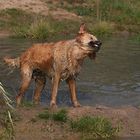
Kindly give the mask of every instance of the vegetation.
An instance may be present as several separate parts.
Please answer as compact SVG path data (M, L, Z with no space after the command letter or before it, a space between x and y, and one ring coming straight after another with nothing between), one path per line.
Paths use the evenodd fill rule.
M52 115L52 113L51 115L47 109L45 112L44 110L44 112L39 114L38 117L42 119L47 120L53 117L51 117Z
M23 24L23 26L27 25L25 26L30 25L28 24L32 21L32 17L31 14L29 14L24 11L19 9L12 8L10 9L1 10L0 13L0 18L1 16L0 20L1 26L0 24L0 29L4 29L13 30L13 28L22 26Z
M101 32L100 32L102 28L106 28L108 26L109 31L111 26L111 28L112 29L112 23L114 26L115 30L114 30L110 30L112 31L113 34L115 31L125 31L137 33L140 33L139 27L140 23L140 11L139 6L140 8L140 4L139 0L115 0L112 3L112 0L92 0L84 1L78 0L80 1L70 0L72 1L67 0L67 3L63 2L58 6L62 7L71 12L75 12L78 15L83 17L83 19L87 24L92 25L92 28L94 28L98 27L99 30L99 34L101 34ZM106 30L108 35L108 31L106 29L103 33L104 35ZM100 26L101 28L100 30L99 28Z
M88 1L82 0L66 0L64 1L60 0L54 3L54 2L48 0L44 0L49 6L49 8L53 7L54 9L57 7L76 13L79 16L81 16L81 22L85 22L89 28L89 30L93 32L99 36L108 36L119 31L126 31L130 33L133 33L140 34L139 26L140 24L140 11L139 6L140 8L140 4L139 0L114 0L112 3L112 0L86 0ZM72 33L76 33L78 29L80 24L78 20L76 21L72 19L70 20L66 20L62 19L56 20L50 15L48 16L44 16L31 13L32 12L28 13L27 12L20 9L17 9L13 8L11 9L7 9L0 11L0 30L5 30L3 29L10 30L13 34L14 36L23 37L33 39L48 40L52 39L53 40L57 40L63 38L69 38L74 35ZM60 36L57 39L56 36Z
M78 119L73 121L72 119L71 124L71 126L72 130L76 130L77 132L81 132L84 138L85 136L88 139L106 138L109 138L113 136L118 132L119 132L119 127L117 128L113 128L112 125L108 119L101 117L93 117L85 116L83 117L82 117Z
M90 26L89 28L90 32L97 35L98 36L103 37L107 37L111 35L114 31L115 29L114 30L114 25L110 23L103 21L105 22L101 22L94 25L94 27Z
M68 120L67 111L64 109L63 109L58 112L53 114L52 117L54 121L58 121L65 122Z
M68 118L67 113L68 112L64 109L62 109L55 113L52 113L47 110L44 112L38 115L39 118L46 120L51 120L56 121L63 122L67 123L74 132L80 132L80 133L84 139L87 138L93 139L104 138L108 138L112 137L118 133L120 129L117 127L113 128L111 123L108 119L101 117L91 117L87 116L81 117L75 120Z
M64 109L59 110L58 112L54 113L52 113L47 110L44 112L38 115L39 118L43 119L48 120L48 119L61 122L66 122L68 120L67 111Z
M0 12L1 22L0 28L7 29L11 31L15 37L21 37L33 39L46 40L57 40L56 36L59 36L59 38L57 39L64 38L62 39L67 38L66 34L70 34L70 32L76 32L79 26L79 22L71 20L56 20L54 19L50 16L43 16L39 15L33 16L33 14L31 12L30 14L25 12L25 11L18 9L16 9L12 8L14 9L9 9L3 10ZM19 14L16 14L17 13Z
M27 101L25 100L23 101L21 106L24 107L31 108L29 107L34 107L36 105L30 101Z
M11 105L12 101L8 98L7 93L4 89L2 84L0 83L0 108L1 108L0 111L0 139L3 140L13 140L15 139L14 134L14 127L12 118L11 113L11 109L13 109L13 107Z
M68 117L67 110L63 109L60 110L56 112L52 112L47 109L44 112L39 114L38 117L39 118L45 120L53 121L54 124L57 120L57 122L62 122L60 123L64 125L61 127L65 127L66 126L75 133L75 132L79 132L79 133L82 137L82 139L88 138L89 139L108 138L113 137L120 130L118 126L114 128L109 120L105 118L101 117L91 117L87 116L81 117L77 119L72 119ZM2 111L0 113L0 139L5 140L14 140L15 138L14 126L13 122L13 118L16 118L12 112L11 100L7 97L7 94L2 85L1 83L0 88L0 104L1 106L0 107L3 107ZM35 123L37 120L37 118L32 118L31 121ZM26 105L28 106L33 106L30 103ZM54 125L58 125L60 124L56 124Z

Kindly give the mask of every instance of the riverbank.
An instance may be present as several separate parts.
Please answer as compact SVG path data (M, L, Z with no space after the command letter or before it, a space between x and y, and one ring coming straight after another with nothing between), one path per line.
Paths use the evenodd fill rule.
M81 4L82 1L77 1L69 0L64 2L60 0L56 1L42 0L25 0L21 1L17 0L0 0L0 27L1 49L2 50L0 56L2 59L7 54L15 57L23 52L27 48L30 46L31 42L16 39L19 38L26 38L36 40L42 40L47 42L71 38L73 38L79 29L79 25L83 22L85 22L89 31L98 37L109 37L115 35L119 36L119 39L106 39L103 43L103 47L98 55L97 60L95 63L87 61L85 68L85 72L83 71L78 87L78 96L80 101L83 104L92 106L84 106L80 108L66 108L68 118L73 119L80 118L87 115L91 117L98 116L105 118L111 122L113 127L119 128L119 133L116 134L126 140L135 140L135 136L139 140L140 138L140 109L132 106L123 106L118 108L103 106L95 106L95 104L118 105L130 104L135 106L139 106L140 77L139 70L139 45L137 41L140 41L139 18L139 0L130 1L117 0L113 3L108 0L102 0L103 4L99 15L96 15L96 3L90 0L86 3ZM38 118L38 115L46 110L46 108L39 106L26 106L16 109L17 118L13 116L15 132L15 136L17 140L25 139L26 140L45 140L43 139L51 140L62 139L75 140L80 140L83 135L80 132L72 131L68 123L61 122L57 122L53 120L46 120ZM7 74L8 72L7 67L2 64L1 67L1 80L8 89L10 95L15 96L18 89L18 85L20 82L16 72L13 73L13 77ZM59 103L66 104L62 106L67 106L69 103L69 96L66 95L66 86L63 86L60 90L59 98ZM49 96L44 93L43 99L46 104L46 97L48 104L50 100ZM30 94L34 90L31 88L26 99L31 98ZM17 37L17 38L9 40L8 36ZM135 35L128 40L127 38L128 35ZM5 36L7 39L3 39ZM9 131L8 126L7 129Z
M69 118L80 118L84 115L89 115L90 117L99 116L108 119L115 128L119 126L120 130L118 135L127 138L122 140L135 140L134 137L139 135L140 130L139 129L140 124L139 119L140 115L138 106L140 105L139 86L140 77L139 70L139 44L130 40L126 38L116 38L116 37L109 40L105 40L104 45L100 54L98 54L98 64L91 61L87 61L82 69L86 68L79 77L81 79L77 81L77 86L78 90L77 94L79 100L82 105L85 105L81 108L66 108ZM33 138L33 139L37 138L41 140L48 139L55 139L57 136L59 140L66 139L71 138L71 140L75 139L81 140L81 132L72 131L68 123L62 123L50 120L43 120L37 117L38 115L46 110L46 108L39 106L35 106L25 105L25 107L21 107L16 110L18 118L14 120L15 134L17 139L31 139L30 134ZM1 48L2 50L0 56L2 57L8 54L13 56L21 54L26 48L30 47L30 42L25 40L21 40L10 38L2 39L1 44ZM7 75L8 71L6 66L1 65L1 73L0 78L2 82L10 94L14 98L19 88L20 80L16 70L11 74ZM64 82L60 87L58 93L58 106L64 107L71 106L70 98L68 92L67 86ZM50 86L48 81L42 95L41 100L42 104L48 105L50 101ZM34 86L31 86L24 98L25 101L32 101ZM130 105L137 106L137 108L129 106L124 106L125 105ZM106 106L94 106L97 104L101 104ZM122 106L118 108L113 107L114 106ZM107 106L112 106L112 107L105 107ZM128 137L133 139L127 139ZM86 105L91 105L90 107Z
M17 0L12 1L10 0L0 0L0 32L8 31L10 36L14 36L18 37L44 40L49 40L50 38L57 39L53 37L60 35L59 39L62 38L71 36L79 30L79 26L82 22L86 23L88 29L92 33L99 37L111 36L113 34L126 34L124 35L136 34L138 37L140 33L139 30L139 23L140 25L139 16L140 13L139 8L139 1L135 0L135 2L131 2L131 0L125 1L121 0L117 0L113 3L109 1L104 1L106 0L101 1L99 5L94 1L72 1L74 0L64 2L60 0L56 1L42 0L33 0L35 1L27 0L23 0L22 2Z
M20 116L19 117L18 121L15 121L15 131L16 139L18 140L20 139L41 140L45 139L50 140L60 139L75 140L80 140L82 134L74 132L70 130L67 123L61 123L53 121L42 120L37 117L39 113L43 112L46 108L39 106L36 107L21 107L17 109L16 110L17 116ZM97 106L93 107L89 106L82 106L84 107L76 108L66 108L66 109L68 113L68 117L72 119L75 119L79 117L86 116L101 116L108 119L112 122L113 126L117 126L120 125L120 131L118 134L119 137L128 138L126 137L131 137L140 136L140 109L130 106L124 106L117 108L108 107L104 106Z

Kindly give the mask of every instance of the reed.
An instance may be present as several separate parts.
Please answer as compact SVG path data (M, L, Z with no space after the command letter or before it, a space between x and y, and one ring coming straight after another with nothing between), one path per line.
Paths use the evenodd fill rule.
M9 99L8 94L3 87L2 83L0 81L0 109L1 107L0 116L0 139L5 140L14 140L15 138L14 124L13 121L11 113L14 108L13 108L11 104L12 104L12 101Z

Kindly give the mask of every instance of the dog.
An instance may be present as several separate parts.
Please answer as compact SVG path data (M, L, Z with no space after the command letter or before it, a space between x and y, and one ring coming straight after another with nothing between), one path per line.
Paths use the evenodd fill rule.
M96 55L96 54L100 49L102 43L93 35L87 32L85 28L85 24L81 24L80 29L78 33L75 38L71 40L61 41L54 43L45 43L35 44L24 52L22 53L20 57L14 59L5 57L4 59L5 63L6 63L10 66L16 67L20 69L21 77L22 80L18 95L16 97L16 101L17 105L20 105L21 101L22 98L30 84L32 79L36 80L35 81L34 103L37 104L39 103L41 93L45 85L46 81L46 77L50 78L52 82L51 93L51 98L50 107L57 107L56 102L57 92L59 84L61 80L65 80L69 87L72 102L74 107L79 107L81 106L77 99L76 94L76 78L80 71L82 65L85 58L88 57L91 59L95 59Z

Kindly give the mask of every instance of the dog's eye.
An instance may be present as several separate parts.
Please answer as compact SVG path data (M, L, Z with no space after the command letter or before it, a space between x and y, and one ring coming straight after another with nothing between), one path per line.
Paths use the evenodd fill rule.
M92 40L93 40L93 37L89 38Z

